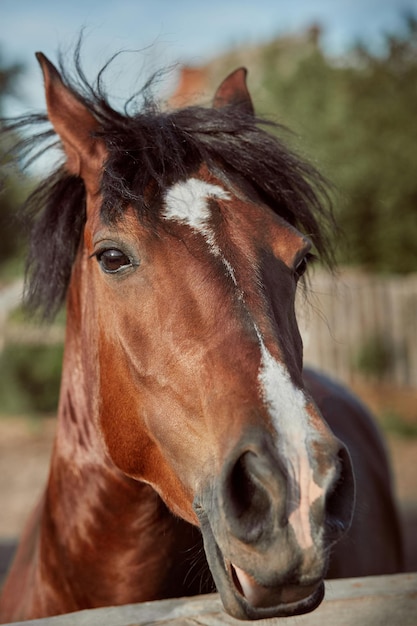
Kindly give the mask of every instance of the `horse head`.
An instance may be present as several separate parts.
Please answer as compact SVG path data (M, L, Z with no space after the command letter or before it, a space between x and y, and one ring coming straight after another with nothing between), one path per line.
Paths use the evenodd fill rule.
M321 600L330 546L349 528L353 506L353 481L348 452L331 432L303 386L302 344L293 307L298 282L305 270L319 231L308 206L313 196L301 164L271 136L258 129L243 70L237 70L217 89L212 109L193 108L157 114L151 111L129 117L81 99L46 58L39 54L44 76L49 118L64 147L66 177L82 181L85 218L69 281L67 341L85 347L80 368L90 400L91 414L111 462L128 477L150 484L174 514L201 528L209 565L226 610L240 619L299 614L314 609Z

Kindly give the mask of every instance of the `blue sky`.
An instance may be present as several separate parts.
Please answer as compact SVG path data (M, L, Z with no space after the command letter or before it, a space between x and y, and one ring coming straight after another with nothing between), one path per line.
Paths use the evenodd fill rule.
M141 57L146 68L154 69L180 61L195 64L201 64L225 50L245 42L256 43L281 34L301 32L314 21L320 23L324 30L323 42L327 50L335 54L342 54L358 37L377 47L381 45L383 34L388 31L397 31L403 26L403 13L412 9L417 16L417 0L203 0L82 0L0 0L0 47L7 61L18 60L25 62L26 72L18 102L10 100L7 113L43 107L42 83L33 52L41 50L54 61L58 49L70 50L84 26L86 37L84 48L87 74L94 75L104 62L114 52L121 49L147 49ZM135 76L140 73L137 55L132 55L130 60L125 57L123 71Z

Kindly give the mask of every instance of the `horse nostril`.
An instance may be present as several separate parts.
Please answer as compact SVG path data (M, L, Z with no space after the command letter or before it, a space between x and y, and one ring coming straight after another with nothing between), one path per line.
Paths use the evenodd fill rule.
M266 473L258 456L250 451L246 451L235 462L224 484L224 503L228 521L235 535L248 543L252 543L258 540L270 518L271 502L266 483L267 479Z
M326 531L330 542L336 541L349 529L352 519L354 506L355 492L354 480L352 466L349 454L343 445L338 454L339 466L339 474L334 484L331 492L327 495L326 504Z

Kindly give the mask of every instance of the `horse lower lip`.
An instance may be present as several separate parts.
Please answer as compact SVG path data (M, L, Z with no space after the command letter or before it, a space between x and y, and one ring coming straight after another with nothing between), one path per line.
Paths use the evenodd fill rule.
M318 588L314 585L304 587L297 585L288 585L277 589L265 587L256 582L253 577L243 570L230 562L230 571L233 582L237 590L245 599L250 605L256 608L269 608L281 604L293 604L305 600L313 594Z
M238 592L254 607L267 606L271 606L268 596L270 596L269 590L259 584L248 574L245 571L231 563L230 568L232 576L232 579Z

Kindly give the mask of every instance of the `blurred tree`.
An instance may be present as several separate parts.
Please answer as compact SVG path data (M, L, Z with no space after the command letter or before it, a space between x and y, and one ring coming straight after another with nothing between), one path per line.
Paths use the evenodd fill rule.
M23 194L27 189L27 177L19 170L17 166L12 164L9 158L4 156L13 140L10 136L6 139L2 136L0 140L1 163L0 180L0 274L4 273L5 267L9 268L11 260L15 259L21 249L21 233L15 218L17 208L23 198ZM4 116L5 98L16 95L18 81L23 68L18 64L7 65L0 49L0 128L1 120Z
M336 214L344 232L346 245L339 261L358 264L370 270L404 273L417 270L417 46L417 19L408 17L404 35L387 35L384 55L371 52L365 44L357 45L343 63L337 63L324 55L317 40L317 45L300 58L291 72L282 71L279 49L271 45L264 48L261 67L262 77L262 112L269 114L274 109L279 111L279 119L295 130L303 145L307 145L315 163L334 182L338 192L336 199Z
M4 116L4 98L7 96L16 96L16 88L17 80L21 73L23 68L20 64L6 65L2 52L0 47L0 115Z

